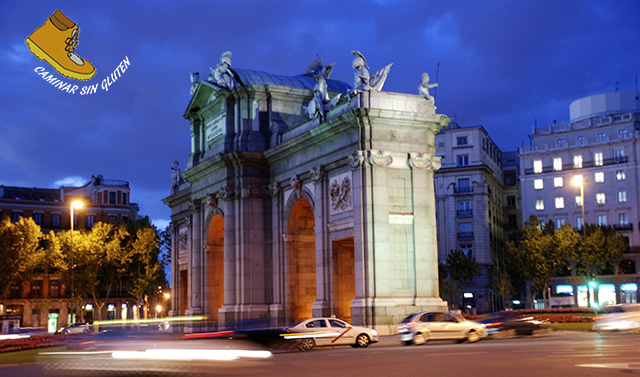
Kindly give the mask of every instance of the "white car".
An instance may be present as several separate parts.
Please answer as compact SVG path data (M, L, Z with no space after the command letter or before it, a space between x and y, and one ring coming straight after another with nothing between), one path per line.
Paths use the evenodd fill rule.
M286 333L282 335L285 339L296 340L300 342L299 348L304 351L309 350L316 346L325 346L350 345L353 347L367 347L371 344L379 341L377 330L359 326L354 326L342 320L335 318L313 318L302 321L293 326L286 329Z
M600 310L601 314L595 317L594 320L592 329L597 332L618 331L627 331L640 332L640 304L619 304L605 307Z
M67 335L72 334L77 334L79 333L88 334L91 332L90 325L86 323L75 323L65 327L61 328L56 332L58 333Z
M412 314L405 318L398 328L397 332L402 342L406 345L414 344L419 345L423 344L430 340L450 340L467 341L471 343L478 341L486 336L485 325L474 321L470 321L458 315L436 311L426 311Z

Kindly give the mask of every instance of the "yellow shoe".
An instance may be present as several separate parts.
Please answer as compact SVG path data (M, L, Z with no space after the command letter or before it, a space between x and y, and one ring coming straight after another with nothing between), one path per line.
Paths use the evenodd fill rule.
M95 74L95 69L92 64L88 61L75 54L75 49L78 45L78 41L79 27L72 21L65 16L60 10L56 10L50 18L48 18L42 26L34 31L25 41L33 54L40 59L47 62L61 74L67 77L79 80L90 80Z

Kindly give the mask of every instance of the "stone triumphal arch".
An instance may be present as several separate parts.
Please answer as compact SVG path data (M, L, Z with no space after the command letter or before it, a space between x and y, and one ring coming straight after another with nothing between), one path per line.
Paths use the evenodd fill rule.
M272 325L285 325L306 317L335 315L360 324L388 330L410 312L429 309L446 309L446 303L439 299L433 173L441 164L435 154L434 135L450 121L446 116L437 114L425 81L418 95L382 92L391 64L370 76L363 55L354 50L354 86L329 78L333 66L316 59L304 74L288 76L231 68L231 53L225 53L205 81L192 73L191 99L183 117L190 121L191 151L186 171L174 162L172 194L163 201L172 208L172 253L173 315L205 315L220 326L247 320L269 320Z

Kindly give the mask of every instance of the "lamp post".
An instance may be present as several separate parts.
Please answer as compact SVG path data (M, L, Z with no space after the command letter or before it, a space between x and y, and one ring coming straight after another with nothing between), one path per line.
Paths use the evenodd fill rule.
M70 208L70 219L71 223L70 227L71 233L70 239L71 247L71 303L73 311L73 315L75 315L75 303L74 280L74 245L73 241L74 227L74 208L78 209L83 207L83 202L76 200L71 203ZM75 318L73 318L73 319L75 323Z
M580 187L580 192L582 215L582 226L584 246L585 272L585 284L587 299L587 307L591 306L590 305L590 301L589 286L588 282L589 278L589 272L588 257L587 248L586 227L585 214L584 191L584 184L588 181L581 175L575 175L572 181L572 185Z

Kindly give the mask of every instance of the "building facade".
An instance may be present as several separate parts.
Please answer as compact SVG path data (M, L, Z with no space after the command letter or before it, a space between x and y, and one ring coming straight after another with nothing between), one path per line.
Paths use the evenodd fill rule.
M438 241L438 260L443 264L452 250L458 249L475 258L482 267L481 276L466 284L462 292L464 309L482 313L503 309L503 304L491 287L490 269L503 264L509 233L517 228L519 209L519 198L517 174L517 155L513 153L503 153L492 140L484 128L480 126L463 127L453 123L435 135L437 154L441 159L442 166L435 174L435 190L437 207Z
M138 205L130 201L130 188L128 182L119 180L108 180L99 175L92 177L88 183L80 187L61 187L56 189L44 188L31 188L0 185L0 217L8 217L17 222L20 217L31 218L40 226L43 233L71 230L71 203L76 200L83 201L83 208L74 210L74 229L89 229L97 222L111 220L125 221L138 219ZM54 274L42 275L31 281L25 281L19 286L13 287L8 299L1 302L0 314L20 315L20 326L25 327L46 327L51 331L75 321L69 315L70 289L64 283L60 275ZM103 318L127 318L127 309L131 318L131 306L127 307L127 299L115 297L112 302L104 308ZM92 304L87 300L86 316L92 318Z
M435 153L434 136L450 119L435 113L434 103L424 96L382 92L382 83L375 84L361 64L355 74L359 81L353 90L347 83L331 80L322 64L299 76L284 76L230 68L230 52L207 81L200 81L197 74L192 75L192 97L184 116L190 123L192 150L185 172L175 163L172 195L164 200L172 209L173 254L172 279L172 315L203 314L221 326L238 321L268 319L273 323L290 324L305 317L334 315L361 324L389 331L411 311L446 308L438 293L437 258L433 172L440 165ZM380 71L386 77L390 66Z
M640 92L617 92L586 97L573 102L570 107L570 123L534 128L532 136L532 145L520 149L521 186L523 219L534 213L542 223L552 219L558 228L567 223L578 229L583 227L583 204L585 223L612 227L629 241L629 252L624 254L624 258L637 273L640 260L640 219L639 215L640 189L638 184L640 157ZM615 302L637 302L637 286L640 282L636 275L600 277L600 305ZM578 282L560 278L554 288L556 293L571 294L578 305L587 306L585 281ZM583 183L583 193L571 183L577 175Z

